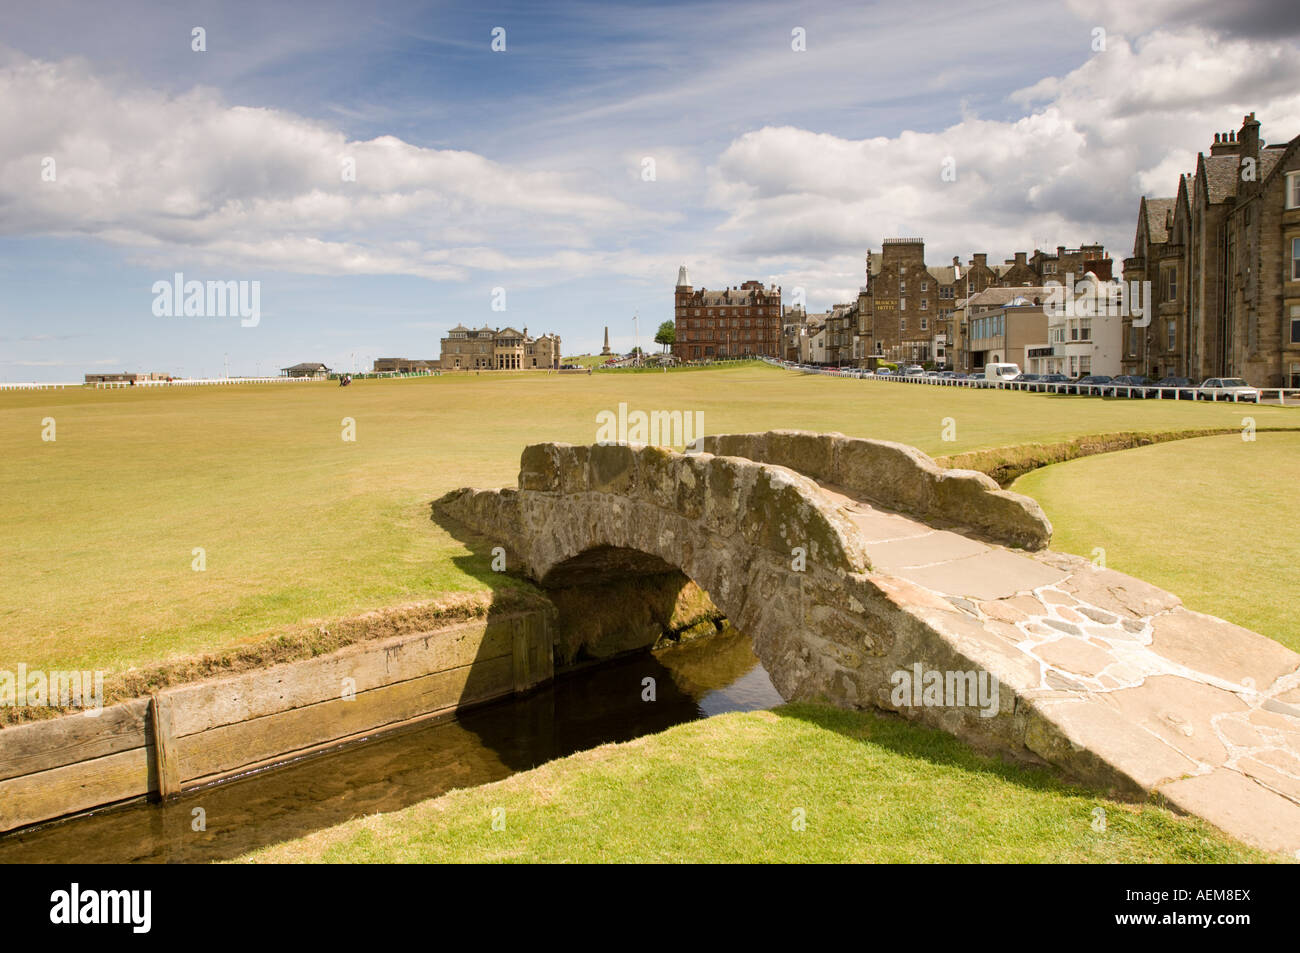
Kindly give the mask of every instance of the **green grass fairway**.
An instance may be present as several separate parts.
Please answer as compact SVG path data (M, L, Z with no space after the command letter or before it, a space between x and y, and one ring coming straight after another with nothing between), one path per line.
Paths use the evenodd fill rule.
M1257 862L1268 858L1226 838L1203 823L1156 807L1115 803L1061 783L1049 773L984 759L948 735L895 719L810 705L790 705L773 712L723 715L622 744L602 746L483 787L459 791L388 815L373 815L254 853L248 859L269 862L998 862ZM795 830L801 810L806 829Z
M278 626L488 586L501 580L430 521L428 502L454 487L513 485L523 445L544 439L592 443L602 409L703 411L706 432L795 427L904 441L936 454L1118 430L1237 426L1246 410L1234 405L1106 400L906 385L812 376L752 364L690 372L572 375L521 373L358 381L346 389L330 383L0 392L0 568L0 667L121 669L234 646ZM1235 521L1218 520L1218 500L1207 501L1200 525L1220 536L1222 561L1206 570L1238 584L1261 577L1259 563L1271 560L1269 536L1242 536ZM1143 476L1121 492L1147 505L1146 532L1155 539L1169 505ZM1292 490L1281 476L1260 486L1265 516L1279 535L1295 526L1274 518ZM1249 407L1261 426L1300 426L1296 411ZM1121 500L1103 499L1094 515L1109 524ZM57 441L42 442L42 418L56 419ZM356 442L340 439L345 416L356 420ZM956 442L940 440L946 417L956 421ZM1072 541L1078 531L1058 514L1058 532ZM197 547L206 551L206 572L191 569ZM1118 546L1111 560L1125 564Z
M1053 548L1091 558L1095 548L1104 549L1107 566L1142 578L1180 595L1187 607L1229 619L1300 651L1300 609L1295 600L1297 569L1300 565L1300 495L1300 433L1264 433L1250 443L1239 436L1207 437L1112 453L1043 468L1019 479L1013 488L1039 499L1054 526Z

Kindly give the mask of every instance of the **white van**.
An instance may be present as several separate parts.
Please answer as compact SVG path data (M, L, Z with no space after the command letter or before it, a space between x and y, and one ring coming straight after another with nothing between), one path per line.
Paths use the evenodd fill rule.
M1010 381L1017 377L1021 374L1020 368L1015 363L987 363L984 368L984 378L989 381Z

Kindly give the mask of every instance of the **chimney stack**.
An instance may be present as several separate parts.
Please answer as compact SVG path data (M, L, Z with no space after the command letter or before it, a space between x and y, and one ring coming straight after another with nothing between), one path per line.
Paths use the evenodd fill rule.
M1211 156L1230 155L1238 154L1240 147L1234 132L1215 133L1214 141L1211 148Z
M1253 180L1242 179L1242 185L1247 185L1253 182L1257 185L1259 176L1258 165L1260 154L1259 122L1255 118L1255 114L1252 112L1243 118L1243 123L1239 135L1235 137L1238 154L1244 159L1248 158L1252 159L1256 166L1256 174Z

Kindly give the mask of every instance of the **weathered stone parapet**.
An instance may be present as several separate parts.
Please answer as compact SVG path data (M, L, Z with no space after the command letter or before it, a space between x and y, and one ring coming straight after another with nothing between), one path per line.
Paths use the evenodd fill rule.
M788 430L706 436L701 447L708 453L739 457L789 468L819 483L836 485L853 494L886 507L938 524L964 528L996 542L1032 550L1044 549L1050 542L1052 526L1036 501L1024 495L1000 489L995 481L978 471L944 469L918 449L894 442L849 437L836 433L816 433Z
M538 515L534 494L557 494L568 499L585 493L617 497L624 505L643 504L692 522L691 537L702 531L723 540L736 540L736 546L763 548L787 563L795 558L794 550L802 549L808 562L847 572L869 569L869 560L852 527L809 478L789 469L752 460L715 458L712 454L682 454L650 446L620 444L584 446L550 443L529 446L523 451L516 504L522 520L531 530ZM560 557L543 547L529 559L535 571L541 565L554 566L577 552ZM473 510L492 507L477 498L449 501L448 508ZM674 566L678 543L667 542L666 560ZM552 497L546 497L547 518L551 518ZM597 508L608 507L609 500L599 500Z

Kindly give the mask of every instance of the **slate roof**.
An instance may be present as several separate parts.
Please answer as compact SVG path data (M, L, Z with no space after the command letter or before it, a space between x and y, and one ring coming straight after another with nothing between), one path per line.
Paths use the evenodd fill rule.
M1146 217L1148 236L1148 241L1154 243L1163 243L1168 240L1167 217L1175 207L1176 197L1145 199Z
M1237 155L1204 156L1207 191L1209 202L1213 204L1219 204L1236 195L1240 161Z

